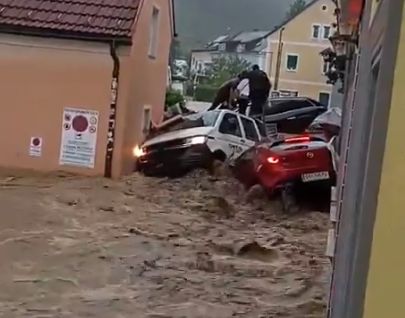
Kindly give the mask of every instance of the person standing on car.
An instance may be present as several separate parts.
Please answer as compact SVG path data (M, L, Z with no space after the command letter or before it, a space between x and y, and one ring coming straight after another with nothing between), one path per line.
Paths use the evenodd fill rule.
M227 81L220 86L208 111L216 109L219 105L223 104L227 103L226 104L230 103L230 101L234 91L238 85L240 81L240 77L234 78L233 78ZM228 107L230 106L229 104Z
M250 114L261 114L263 110L263 107L267 100L269 96L271 88L271 84L269 79L266 73L260 69L258 65L253 65L252 69L248 72L247 76L249 80L250 91L249 98L251 101L251 107Z
M239 75L240 81L237 87L236 88L238 96L239 112L240 113L244 115L246 115L247 109L249 103L250 89L250 82L248 77L248 73L249 72L245 71Z

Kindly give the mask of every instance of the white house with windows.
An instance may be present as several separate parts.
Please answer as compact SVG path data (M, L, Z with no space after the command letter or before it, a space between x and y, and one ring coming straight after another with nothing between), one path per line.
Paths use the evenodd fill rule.
M190 71L194 74L205 75L210 70L213 61L216 58L223 56L232 56L236 55L252 64L257 64L265 71L269 69L269 61L267 49L269 45L268 39L272 31L252 31L250 32L240 32L234 35L222 35L206 45L203 49L196 49L191 51Z
M335 21L334 12L335 6L332 0L317 0L312 2L298 15L278 27L269 35L268 40L267 55L269 59L267 72L270 76L274 88L282 94L288 94L311 97L320 101L326 105L330 105L333 86L326 83L327 78L324 75L327 70L327 66L324 62L320 52L329 47L330 43L329 38L332 33L332 25Z

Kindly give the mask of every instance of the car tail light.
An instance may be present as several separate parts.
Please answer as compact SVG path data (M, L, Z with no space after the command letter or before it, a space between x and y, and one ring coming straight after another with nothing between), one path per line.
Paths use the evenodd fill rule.
M310 141L310 137L308 136L303 136L299 137L294 137L285 139L285 142L289 143L290 142L308 142Z
M267 163L268 162L272 164L275 164L279 162L279 158L275 157L268 157L267 159Z

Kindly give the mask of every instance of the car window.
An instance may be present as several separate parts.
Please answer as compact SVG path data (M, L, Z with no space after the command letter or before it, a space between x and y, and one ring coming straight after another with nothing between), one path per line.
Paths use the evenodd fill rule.
M271 101L272 106L266 109L266 115L278 114L284 112L293 110L300 109L307 107L313 107L312 103L307 100L303 99L296 100L296 99L290 100L292 99L287 99L283 100Z
M317 116L317 111L305 112L301 112L297 111L290 116L278 122L278 131L280 132L294 134L299 134L304 132L310 125Z
M205 112L188 115L183 117L185 119L193 121L198 121L202 122L200 126L209 127L214 127L219 115L220 112L216 111L207 111L209 112Z
M242 137L240 124L236 115L228 113L226 113L223 117L219 127L219 132L225 134L233 135L238 137Z
M245 133L247 139L253 141L259 141L260 139L257 132L255 123L252 120L242 117L241 118L242 123Z

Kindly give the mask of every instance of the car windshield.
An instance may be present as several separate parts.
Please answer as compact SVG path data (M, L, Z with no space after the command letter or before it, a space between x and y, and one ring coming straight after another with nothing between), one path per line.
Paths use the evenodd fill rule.
M211 127L215 126L215 124L219 116L219 111L207 111L209 112L204 112L188 115L183 117L184 120L188 121L193 122L193 127Z

